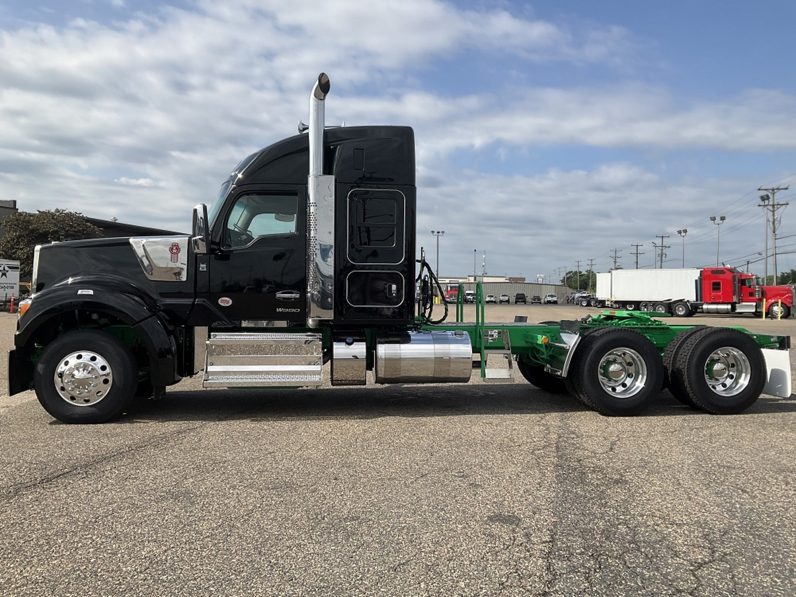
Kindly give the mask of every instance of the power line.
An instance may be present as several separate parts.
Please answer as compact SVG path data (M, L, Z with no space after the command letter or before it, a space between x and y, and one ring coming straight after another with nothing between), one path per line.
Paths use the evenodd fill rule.
M768 193L760 197L761 203L758 205L766 210L766 222L765 254L766 258L765 273L765 279L768 280L768 223L770 220L771 224L773 243L773 258L774 278L775 282L778 274L777 259L776 232L778 223L776 215L777 210L788 206L789 202L777 203L776 198L776 193L780 191L788 190L790 186L776 186L774 187L758 187L758 191L763 191ZM768 211L770 209L770 218Z
M588 291L591 292L592 290L592 285L593 271L595 259L590 257L589 261L588 278Z
M611 258L613 262L613 269L617 269L618 263L618 262L621 258L619 255L619 251L618 247L613 249L613 254L608 256L612 257Z
M660 251L659 256L660 269L664 268L663 267L663 262L665 255L665 250L671 247L664 244L664 240L671 235L656 235L657 238L660 238L662 244L656 245L653 241L653 245L657 247Z
M643 244L631 244L631 246L635 247L634 255L635 257L635 269L638 269L638 263L639 255L642 255L646 253L640 252L639 251L639 247L643 246Z

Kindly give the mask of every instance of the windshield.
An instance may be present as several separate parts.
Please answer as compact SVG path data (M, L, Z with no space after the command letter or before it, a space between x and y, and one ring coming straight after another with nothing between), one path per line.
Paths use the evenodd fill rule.
M214 228L215 221L220 211L230 187L234 178L234 175L223 182L214 202L210 208L208 213L208 217L210 225L210 229Z
M215 222L220 212L230 188L236 180L240 177L243 172L254 160L259 154L259 152L255 152L244 159L234 168L228 179L223 182L215 200L208 213L208 217L211 231L214 228Z

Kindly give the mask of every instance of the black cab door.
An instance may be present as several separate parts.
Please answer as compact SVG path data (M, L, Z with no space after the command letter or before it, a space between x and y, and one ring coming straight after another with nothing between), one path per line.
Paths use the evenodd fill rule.
M210 298L230 320L250 325L277 325L285 323L298 323L306 321L306 212L305 187L297 185L269 186L240 189L226 205L218 220L220 228L220 248L209 260L209 282Z

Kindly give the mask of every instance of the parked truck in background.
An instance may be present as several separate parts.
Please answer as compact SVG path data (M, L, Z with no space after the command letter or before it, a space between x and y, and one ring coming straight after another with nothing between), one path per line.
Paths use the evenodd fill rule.
M448 303L456 303L458 298L458 286L453 287L446 288L445 295L445 301Z
M407 126L324 127L324 104L331 85L328 76L321 74L310 92L310 126L243 159L223 183L213 205L194 207L191 236L107 238L56 243L35 247L31 298L20 304L14 348L9 355L8 380L11 395L33 388L46 411L64 423L98 423L121 415L136 398L162 394L166 387L200 371L204 388L286 388L322 385L327 376L332 386L417 383L467 383L475 368L487 383L511 382L517 369L529 382L551 392L569 392L589 407L609 416L639 413L658 395L664 382L679 400L712 413L737 413L751 406L763 392L790 397L791 380L788 336L752 334L741 330L669 325L646 314L620 312L591 316L579 321L528 323L486 322L482 283L471 294L458 287L454 321L449 321L447 304L435 305L434 297L445 293L421 252L416 261L416 204L414 132ZM464 302L473 296L476 321L464 322Z
M772 286L760 285L754 275L729 267L661 269L619 269L597 274L597 289L595 299L590 303L594 306L611 306L628 310L654 311L660 313L669 313L680 317L692 315L699 312L717 314L721 313L760 314L765 309L767 315L776 318L786 318L793 312L794 292L791 286Z

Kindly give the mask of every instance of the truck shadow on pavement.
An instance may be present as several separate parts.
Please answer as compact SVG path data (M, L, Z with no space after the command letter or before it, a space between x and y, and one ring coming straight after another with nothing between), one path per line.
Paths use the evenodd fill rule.
M582 412L600 416L569 395L555 395L525 384L488 385L474 384L465 386L390 386L384 387L304 389L180 391L168 392L163 399L142 401L121 418L118 423L137 423L151 420L184 421L306 419L372 419L386 417L435 417L477 415L539 415ZM665 390L642 416L674 416L709 415L680 403ZM792 397L786 400L763 396L744 416L796 411L796 400Z

